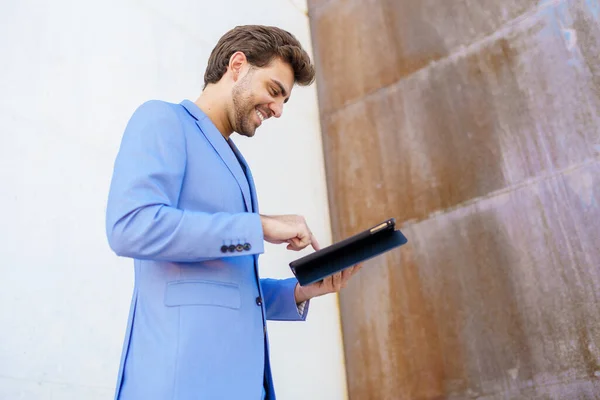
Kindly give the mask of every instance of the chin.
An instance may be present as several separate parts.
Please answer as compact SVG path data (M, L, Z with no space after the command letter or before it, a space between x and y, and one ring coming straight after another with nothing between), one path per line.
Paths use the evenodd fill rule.
M258 127L252 124L248 124L247 121L243 121L240 123L238 123L237 128L235 126L233 130L237 133L242 136L249 137L253 137L255 134L256 130Z
M253 137L255 135L256 129L255 129L251 131L246 130L238 132L238 134L239 134L246 137Z

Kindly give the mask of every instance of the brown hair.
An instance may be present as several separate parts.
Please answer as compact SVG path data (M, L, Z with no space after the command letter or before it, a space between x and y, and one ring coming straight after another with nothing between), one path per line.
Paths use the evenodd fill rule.
M315 71L309 56L300 43L291 33L277 27L254 25L236 26L222 36L210 55L204 77L204 87L210 83L217 83L226 72L230 58L235 52L240 51L244 53L251 66L258 67L264 67L277 57L291 66L294 72L294 81L301 86L308 86L314 81Z

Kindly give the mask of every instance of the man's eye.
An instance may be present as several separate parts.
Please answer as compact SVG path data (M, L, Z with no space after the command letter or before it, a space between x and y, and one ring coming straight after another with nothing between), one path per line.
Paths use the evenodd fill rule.
M278 96L279 92L275 90L272 90L271 92L272 96Z

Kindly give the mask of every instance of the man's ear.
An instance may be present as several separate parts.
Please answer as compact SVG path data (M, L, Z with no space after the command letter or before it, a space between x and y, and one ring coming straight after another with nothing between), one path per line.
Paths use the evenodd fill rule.
M240 51L233 53L230 58L228 68L230 72L231 70L233 81L235 82L241 77L243 72L246 67L248 62L246 57L244 53Z

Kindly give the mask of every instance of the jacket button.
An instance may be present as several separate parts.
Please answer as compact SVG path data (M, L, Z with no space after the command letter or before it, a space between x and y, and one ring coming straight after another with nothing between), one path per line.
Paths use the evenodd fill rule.
M233 245L230 245L228 248L229 252L233 252L235 251L235 247L237 246Z
M243 249L247 251L249 251L251 249L251 245L249 243L245 243L243 246Z
M226 253L228 250L228 246L224 245L221 247L221 252Z
M244 249L243 245L239 244L236 247L236 251L239 252L243 251L243 247Z
M262 306L262 300L260 296L256 298L256 303L258 306Z

